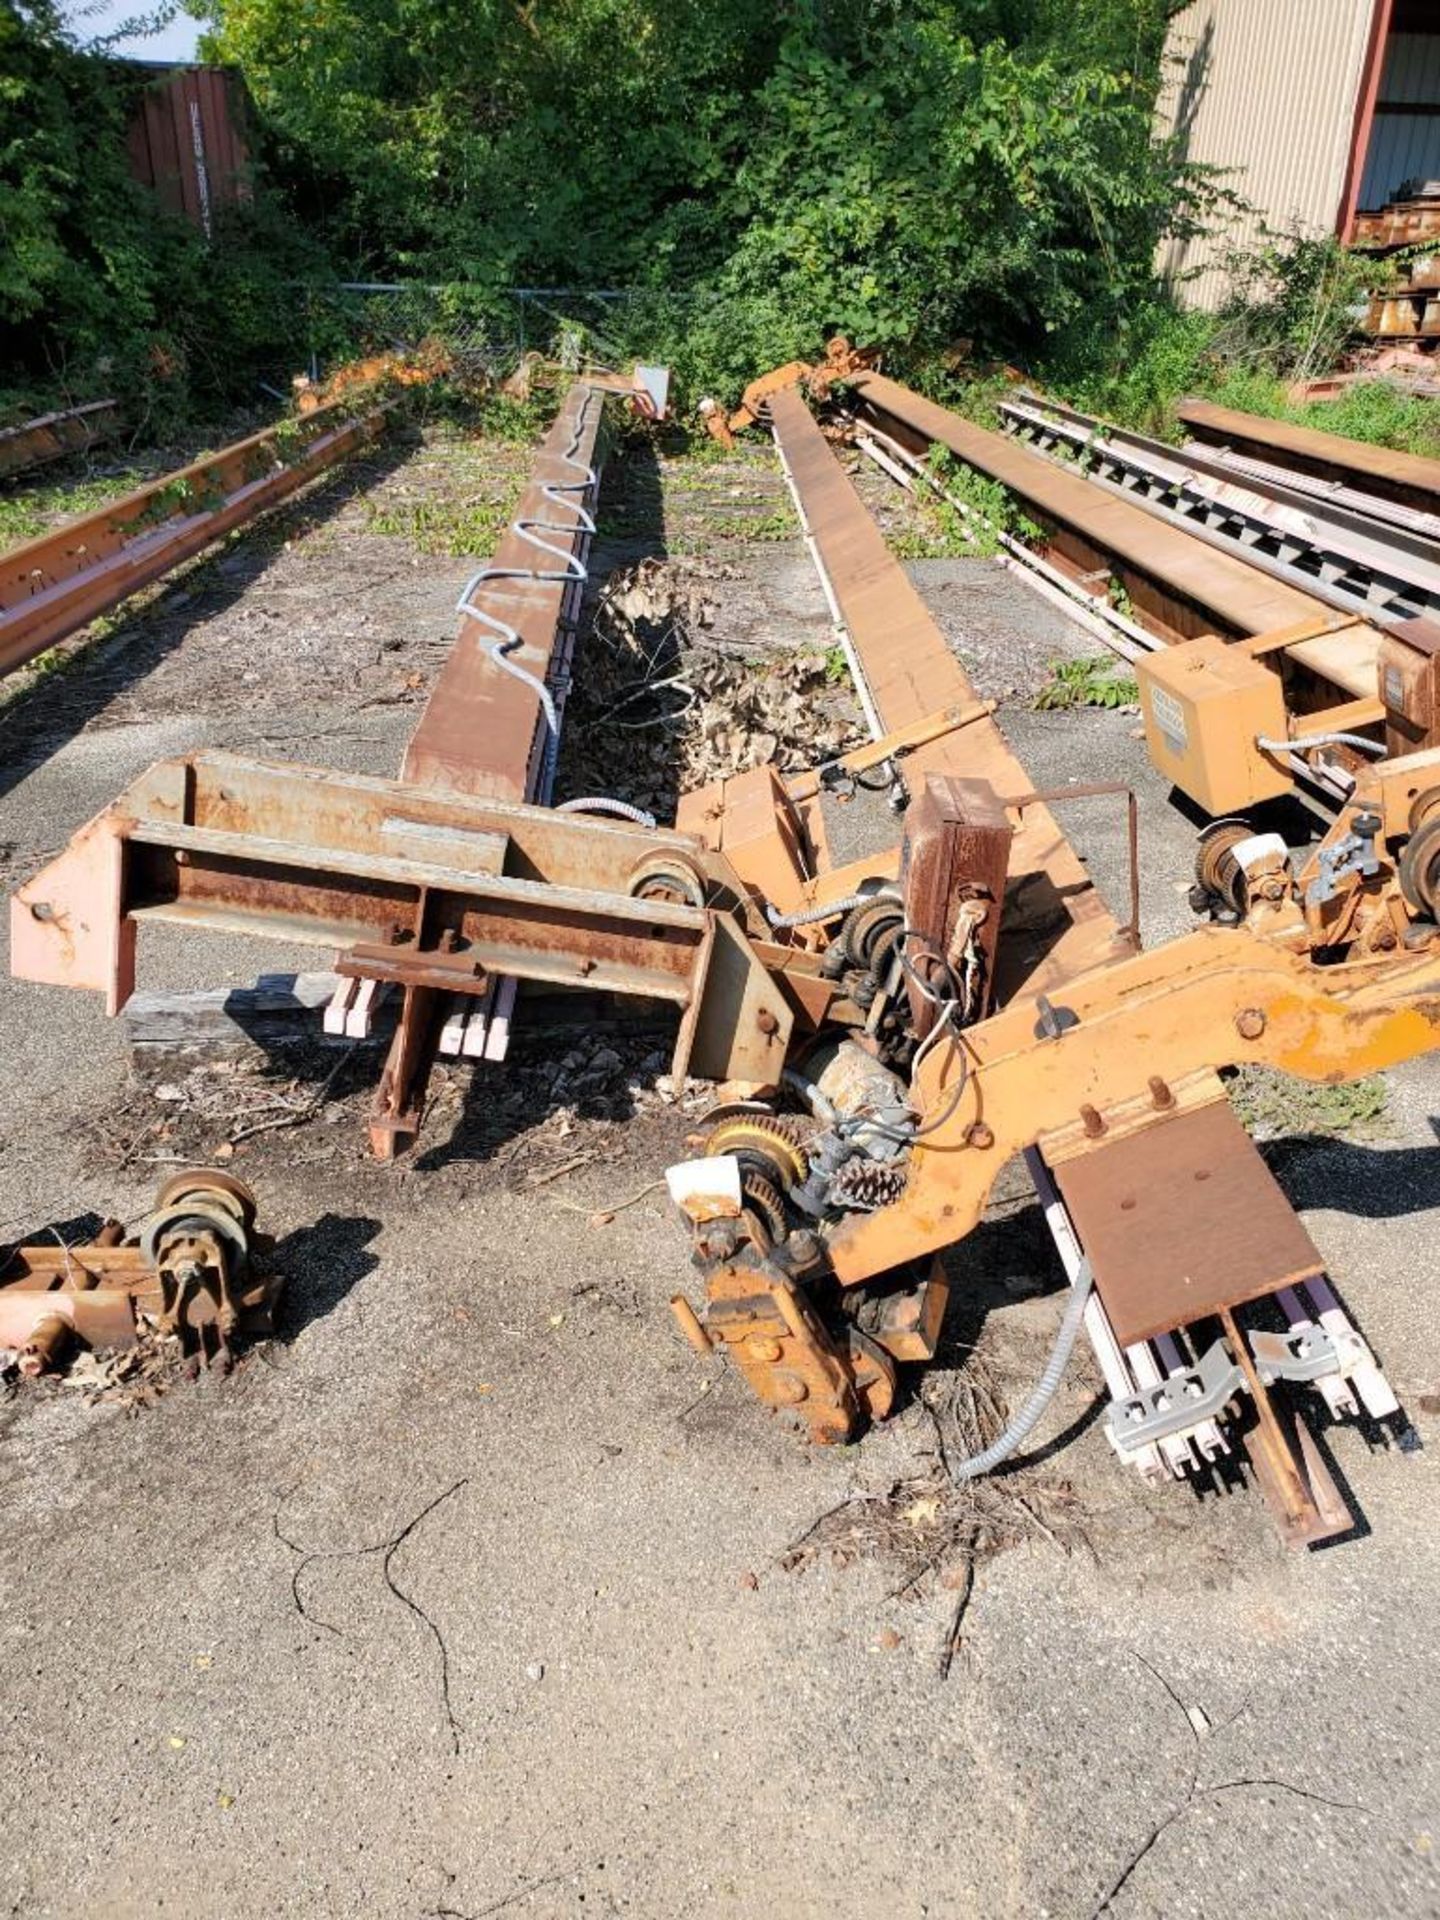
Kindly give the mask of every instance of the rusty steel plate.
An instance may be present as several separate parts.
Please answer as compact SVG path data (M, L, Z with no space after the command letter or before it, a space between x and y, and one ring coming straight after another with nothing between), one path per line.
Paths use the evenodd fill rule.
M1325 1262L1228 1103L1216 1103L1175 1117L1055 1167L1053 1174L1095 1274L1096 1287L1120 1343L1127 1346L1321 1274Z

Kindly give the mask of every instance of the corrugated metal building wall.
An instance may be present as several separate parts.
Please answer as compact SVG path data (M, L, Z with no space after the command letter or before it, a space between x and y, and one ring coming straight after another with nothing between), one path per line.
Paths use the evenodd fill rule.
M244 133L245 95L238 75L220 67L194 67L166 69L145 87L128 131L130 170L139 181L154 189L168 209L189 219L209 237L218 208L245 200L250 194L249 159Z
M1293 224L1314 235L1335 231L1344 193L1375 0L1195 0L1172 24L1168 49L1171 66L1158 111L1158 131L1179 133L1191 158L1227 170L1227 184L1258 212L1231 218L1220 231L1163 249L1159 268L1187 304L1213 308L1225 297L1227 278L1218 263L1228 249L1256 237L1262 226L1283 230Z
M1440 33L1421 34L1401 32L1392 33L1387 43L1371 139L1360 190L1360 206L1375 210L1398 196L1401 185L1414 178L1440 178Z

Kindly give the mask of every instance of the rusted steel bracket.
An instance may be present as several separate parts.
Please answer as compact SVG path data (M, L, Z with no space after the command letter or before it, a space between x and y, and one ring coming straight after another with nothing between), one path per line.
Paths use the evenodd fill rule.
M375 1149L384 1157L415 1133L435 1044L435 1020L442 993L481 994L498 975L669 1001L683 1008L674 1071L776 1086L800 1001L769 973L750 943L768 930L729 865L686 835L640 829L628 823L221 754L196 754L153 767L12 900L12 969L19 977L100 990L114 1013L135 988L135 930L144 922L220 928L341 950L341 972L402 987L406 999L374 1116ZM673 889L687 883L703 903L692 904Z
M30 469L86 450L116 436L121 426L119 402L107 398L65 410L48 413L17 426L0 430L0 481Z
M281 502L326 468L379 437L396 402L387 398L354 415L339 409L322 409L251 436L0 556L0 675L8 673L244 523Z

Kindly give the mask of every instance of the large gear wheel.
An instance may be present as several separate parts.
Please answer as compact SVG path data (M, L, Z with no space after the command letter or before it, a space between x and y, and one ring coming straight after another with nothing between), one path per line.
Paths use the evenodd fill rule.
M741 1190L747 1210L756 1216L767 1233L771 1246L777 1245L787 1237L789 1227L780 1190L771 1180L752 1166L746 1167L742 1165Z
M759 1162L760 1170L773 1172L777 1184L783 1191L802 1183L808 1176L809 1166L800 1130L794 1123L777 1116L756 1113L735 1115L721 1121L710 1133L704 1145L707 1158L733 1153L743 1161Z
M1416 911L1433 919L1440 913L1440 816L1432 814L1424 819L1402 849L1398 866L1400 885L1405 898Z

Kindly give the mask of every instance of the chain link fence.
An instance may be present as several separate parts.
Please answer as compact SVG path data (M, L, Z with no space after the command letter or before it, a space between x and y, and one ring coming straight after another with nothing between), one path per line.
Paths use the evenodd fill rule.
M301 319L312 378L324 377L338 363L359 353L412 349L425 340L441 340L459 365L503 379L527 352L537 351L572 368L587 358L623 358L629 315L643 296L620 290L595 290L555 287L499 289L462 283L447 284L356 282L303 288Z

